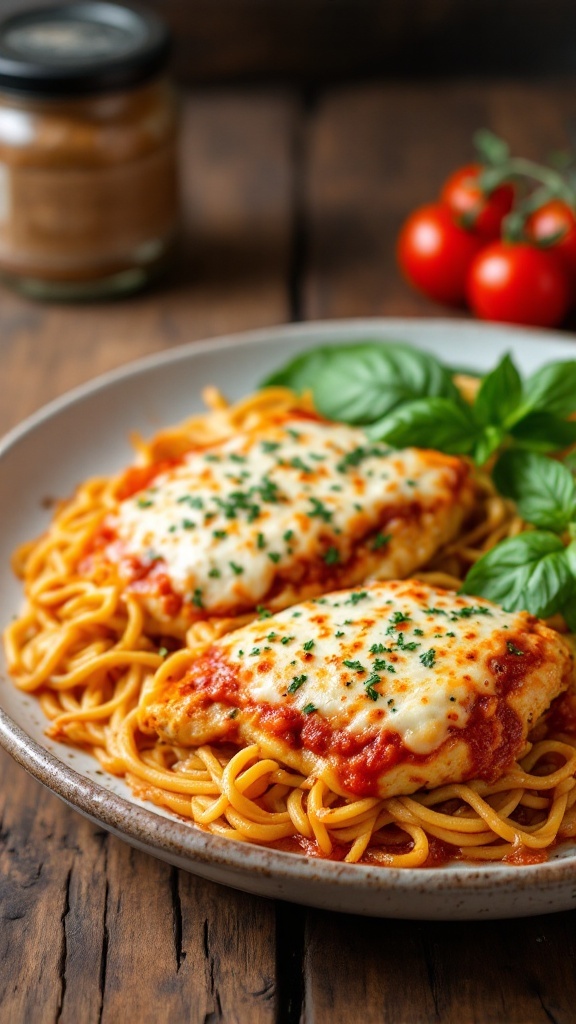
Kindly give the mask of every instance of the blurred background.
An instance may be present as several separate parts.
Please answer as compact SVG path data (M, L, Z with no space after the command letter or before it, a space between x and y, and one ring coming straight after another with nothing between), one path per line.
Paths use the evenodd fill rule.
M27 390L18 403L19 417L72 384L147 352L203 337L293 320L376 315L466 316L466 311L437 305L409 288L396 266L395 245L400 225L413 208L435 199L446 176L473 157L472 135L485 126L507 139L515 153L538 159L576 145L576 5L570 0L408 0L394 4L373 0L149 0L148 6L165 20L173 35L171 70L180 94L180 203L178 255L162 280L147 291L117 300L76 305L36 302L2 286L0 290L0 356L6 365L27 366ZM50 376L33 360L40 346L50 345ZM10 394L3 396L4 427L17 411ZM2 0L2 14L26 8L22 0Z

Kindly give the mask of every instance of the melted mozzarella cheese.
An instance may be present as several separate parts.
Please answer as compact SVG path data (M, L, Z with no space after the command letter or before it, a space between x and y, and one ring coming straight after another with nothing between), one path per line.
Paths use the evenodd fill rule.
M279 758L299 771L321 777L337 792L391 796L471 778L498 779L520 754L530 728L571 681L574 657L561 637L525 612L507 613L494 604L407 580L371 584L365 588L338 592L299 605L226 634L192 659L184 676L160 676L143 697L140 708L140 727L182 747L226 740L258 743L264 755Z
M278 577L301 587L310 565L316 565L316 578L339 580L338 571L356 556L359 543L366 542L366 569L384 577L404 576L429 559L439 545L454 535L473 497L467 465L461 460L435 452L412 449L393 451L380 444L370 444L361 429L297 417L268 428L264 436L245 432L207 450L190 452L176 465L157 475L149 488L121 502L109 523L120 542L120 553L136 557L143 565L159 562L175 592L205 611L253 607L267 596ZM109 557L119 557L118 546L110 548ZM359 572L348 584L366 576ZM405 532L408 523L413 527L409 537Z
M472 642L480 653L486 643L492 652L495 640L518 626L519 617L492 605L429 591L430 603L418 600L423 588L409 583L393 591L386 585L332 595L281 613L274 618L273 629L258 621L221 639L219 647L244 681L245 691L258 704L291 704L302 712L312 704L316 713L330 720L332 727L360 735L377 724L398 735L403 745L416 754L427 754L440 745L451 729L466 726L476 694L493 695L497 681L480 656L469 662L463 655Z

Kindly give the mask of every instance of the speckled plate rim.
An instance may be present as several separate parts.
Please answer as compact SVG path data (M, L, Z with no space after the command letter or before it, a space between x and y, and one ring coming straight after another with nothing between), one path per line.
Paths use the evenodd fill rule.
M352 910L369 915L417 918L455 918L520 916L576 907L576 847L562 857L541 864L518 867L495 865L459 865L427 869L388 869L330 861L276 851L207 834L175 818L169 818L120 796L78 772L33 739L0 707L0 743L23 768L73 808L139 848L188 870L245 890L338 910ZM0 444L0 460L45 423L76 404L122 380L151 372L168 364L185 363L205 353L224 352L232 348L239 352L246 346L280 346L277 362L281 362L283 342L302 342L300 349L324 341L411 336L434 325L433 334L458 332L460 339L480 339L498 331L502 351L522 343L552 346L553 352L540 351L542 359L576 356L576 347L566 334L512 328L453 320L364 319L315 322L258 330L190 344L135 361L79 387L48 404L7 434ZM456 907L447 905L445 914L440 901L451 895L462 896ZM532 891L540 897L526 904L521 894ZM517 906L515 899L498 899L504 894L520 897ZM497 903L484 908L487 897L494 897ZM421 912L413 904L415 894L422 903ZM401 907L404 897L411 897L411 906ZM464 344L461 363L467 364L466 353ZM368 899L356 902L361 891ZM386 894L393 898L387 908Z

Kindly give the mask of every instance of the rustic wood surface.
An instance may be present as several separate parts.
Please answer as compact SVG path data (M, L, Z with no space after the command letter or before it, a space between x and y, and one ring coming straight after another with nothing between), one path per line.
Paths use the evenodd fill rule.
M489 1022L570 1024L576 1020L576 916L563 914L518 921L459 924L367 920L266 901L205 882L133 850L69 810L2 754L0 801L0 1015L1 1024L154 1022L224 1024L378 1024ZM186 228L177 266L161 288L115 303L86 306L39 305L0 290L0 430L4 430L63 390L135 357L201 337L296 319L366 315L447 315L407 289L394 267L393 242L400 220L411 207L432 198L446 172L469 157L470 133L482 123L506 134L515 148L535 157L570 143L573 129L575 82L544 85L488 84L353 87L304 98L288 93L205 93L189 98L184 106L183 183Z

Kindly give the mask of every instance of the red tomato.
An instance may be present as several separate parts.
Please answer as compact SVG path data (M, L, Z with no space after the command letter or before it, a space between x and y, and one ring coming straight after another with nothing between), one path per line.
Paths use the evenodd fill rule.
M497 241L487 246L475 259L470 269L467 292L470 305L476 315L484 319L547 327L558 326L564 319L570 306L570 290L567 275L559 260L552 251L538 248L525 244L516 244Z
M402 271L413 286L434 300L451 304L459 304L464 302L468 269L482 242L476 235L461 228L455 223L449 211L439 204L431 204L419 208L410 215L402 227L397 244L397 258Z
M441 202L446 205L457 219L465 218L468 222L467 226L486 240L497 239L500 235L502 221L512 208L514 200L514 186L507 184L501 185L489 195L485 195L479 186L479 177L483 168L479 165L471 164L457 170L446 180L441 193Z
M563 236L553 244L552 249L562 261L572 281L576 284L576 214L566 203L560 200L551 200L530 215L526 224L527 239L537 242L545 242L552 238L560 232L564 232Z

